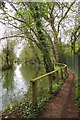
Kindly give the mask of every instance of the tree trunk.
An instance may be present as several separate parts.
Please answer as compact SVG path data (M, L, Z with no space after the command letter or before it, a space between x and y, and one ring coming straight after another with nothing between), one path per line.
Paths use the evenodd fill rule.
M59 58L58 45L58 32L55 27L54 22L54 20L51 14L51 26L53 31L54 43L53 42L54 46L54 53L55 61L58 62L59 62Z
M55 57L56 62L59 62L59 53L58 48L59 50L58 46L59 48L58 43L58 37L55 33L54 38L54 45Z
M43 60L45 68L47 73L54 70L54 67L50 58L49 52L46 47L45 43L43 43L43 47L41 53L42 51Z
M39 42L42 49L41 51L42 53L43 61L46 72L50 72L50 71L54 70L54 67L51 60L49 52L47 45L46 37L42 31L41 29L42 25L41 21L40 14L38 11L38 9L39 9L37 5L36 4L35 8L34 21L36 22L36 26L38 38L37 38Z
M7 45L6 54L6 63L8 67L9 63L9 57L8 59L9 55L9 49L8 51L9 48L8 43L7 41Z

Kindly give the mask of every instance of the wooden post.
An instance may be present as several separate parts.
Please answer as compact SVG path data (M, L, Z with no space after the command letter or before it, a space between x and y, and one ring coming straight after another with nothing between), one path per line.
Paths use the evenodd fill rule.
M48 76L49 80L49 91L51 95L52 93L52 79L50 75Z
M37 95L36 92L37 94L37 90L36 86L37 88L36 82L32 82L32 101L34 106L37 106Z
M58 82L60 78L59 79L59 74L57 70L56 72L56 76L57 84Z
M61 79L63 79L63 71L61 67Z
M67 73L67 65L65 68L65 73Z
M66 79L68 76L67 65L64 70L66 74Z

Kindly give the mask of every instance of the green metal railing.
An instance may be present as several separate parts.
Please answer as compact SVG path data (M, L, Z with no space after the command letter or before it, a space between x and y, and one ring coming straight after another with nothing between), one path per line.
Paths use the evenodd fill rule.
M36 107L38 105L37 96L37 81L42 80L42 78L46 78L44 77L48 76L49 83L48 87L49 85L49 91L51 95L52 91L52 86L53 82L55 82L56 80L56 82L60 80L61 79L63 79L63 74L66 73L67 73L67 65L60 63L54 63L55 67L56 65L60 67L58 69L45 74L33 79L30 81L32 85L32 102ZM55 76L55 80L52 80L51 77L52 74L56 75Z

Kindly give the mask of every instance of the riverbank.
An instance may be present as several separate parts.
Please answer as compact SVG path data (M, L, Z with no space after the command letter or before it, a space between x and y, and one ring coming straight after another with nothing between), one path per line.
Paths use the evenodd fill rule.
M12 107L10 107L4 111L3 116L3 118L36 118L42 110L44 108L45 108L46 103L51 99L54 97L55 97L55 96L59 91L60 90L63 83L63 82L60 81L59 83L54 85L53 88L54 92L53 95L51 95L48 93L46 93L45 98L42 99L39 103L37 107L36 107L32 104L32 100L30 98L29 101L27 96L25 96L25 99L24 97L22 101L17 103Z
M3 110L7 108L9 105L10 107L14 104L18 102L22 101L23 97L27 95L23 95L26 94L27 94L28 88L29 90L31 86L30 85L30 80L45 73L45 71L43 67L41 66L42 67L38 67L34 65L26 65L28 66L19 64L17 65L18 64L14 64L14 67L11 69L3 71L2 72L0 75L0 86L1 84L0 89L1 89L0 92L1 92L0 96L3 92L3 102L1 98L0 100L0 104L1 102L0 109L2 109L1 107L3 106Z
M75 98L75 82L74 75L73 73L69 73L69 76L65 81L63 85L61 83L61 87L57 87L56 91L54 92L58 94L54 94L51 96L47 96L49 97L45 100L44 98L37 108L32 105L31 101L27 101L27 98L25 98L22 102L17 104L18 105L13 106L13 109L11 106L11 108L6 110L3 115L3 118L19 118L17 119L22 118L36 118L34 117L41 118L77 118L79 117L77 109L78 108L76 99ZM56 88L55 86L54 88Z

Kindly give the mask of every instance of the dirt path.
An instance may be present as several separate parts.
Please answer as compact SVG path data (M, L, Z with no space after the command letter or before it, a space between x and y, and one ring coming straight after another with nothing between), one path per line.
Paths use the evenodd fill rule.
M40 112L39 118L78 118L77 105L75 98L75 87L74 74L70 72L69 75L69 76L65 81L65 82L62 87L60 91L53 99L48 102L46 106L41 113Z

